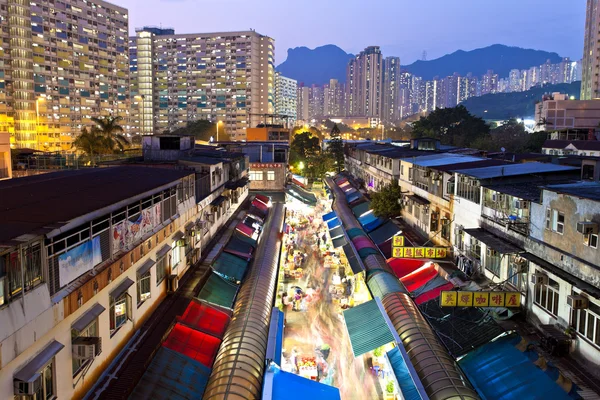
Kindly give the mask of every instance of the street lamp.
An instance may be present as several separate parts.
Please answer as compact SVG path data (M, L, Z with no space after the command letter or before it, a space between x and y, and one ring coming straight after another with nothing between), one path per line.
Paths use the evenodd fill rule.
M298 167L301 172L304 168L304 163L301 161L298 166Z

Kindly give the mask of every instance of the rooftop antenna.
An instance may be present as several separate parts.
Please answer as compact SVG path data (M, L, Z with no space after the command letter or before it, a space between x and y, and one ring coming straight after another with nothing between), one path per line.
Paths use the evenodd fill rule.
M427 61L427 52L425 49L422 54L422 61Z

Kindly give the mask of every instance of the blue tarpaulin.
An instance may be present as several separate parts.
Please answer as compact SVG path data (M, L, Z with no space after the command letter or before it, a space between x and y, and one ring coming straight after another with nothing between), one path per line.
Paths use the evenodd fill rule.
M378 245L390 239L402 230L395 224L391 221L389 219L386 223L374 230L369 234L374 243Z
M376 220L370 222L362 226L367 233L369 233L376 229L384 224L387 220L383 218L376 218Z
M267 345L266 360L268 362L272 361L278 365L281 365L282 348L283 340L284 322L285 318L283 312L277 308L273 308L271 315L271 320L269 330L269 336Z
M530 361L528 357L515 346L520 342L521 338L517 335L509 335L482 346L466 355L459 363L465 373L483 400L504 400L533 399L556 400L568 400L572 398L543 371Z
M323 214L323 219L326 223L327 222L337 217L337 215L335 211L333 211L324 215Z
M358 200L361 196L362 195L358 192L354 192L346 196L347 200L348 203L352 203L353 201Z
M275 365L271 363L265 376L263 394L262 400L277 400L291 398L295 398L315 400L341 400L340 393L338 388L321 383L299 376L295 374L283 371Z
M376 220L377 220L377 218L374 213L369 213L358 218L359 223L364 227L367 224Z
M405 361L397 346L387 353L388 358L395 375L403 396L405 400L421 400L422 398L418 391L414 381L410 374Z
M202 398L211 370L199 362L191 358L177 352L161 346L144 374L129 398L134 399L181 400Z
M330 230L336 227L341 225L341 223L340 221L337 217L327 222L328 229Z

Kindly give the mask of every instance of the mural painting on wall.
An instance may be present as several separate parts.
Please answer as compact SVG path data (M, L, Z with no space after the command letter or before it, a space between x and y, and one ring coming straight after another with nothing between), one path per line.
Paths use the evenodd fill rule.
M136 221L125 220L113 226L113 254L120 251L124 251L130 249L136 241L140 240L147 234L152 232L154 228L162 222L161 208L161 204L157 204L142 211Z

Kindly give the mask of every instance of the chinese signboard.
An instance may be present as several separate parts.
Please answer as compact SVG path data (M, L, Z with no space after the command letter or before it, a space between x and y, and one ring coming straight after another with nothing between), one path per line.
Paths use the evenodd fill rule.
M398 247L394 246L392 250L392 257L395 258L446 258L447 254L447 248L416 247Z
M251 163L250 166L251 169L270 168L278 168L283 167L284 164L278 163Z
M456 291L442 291L440 295L440 305L444 307L519 307L521 304L521 294L518 292L504 292L494 291L490 292Z
M392 242L393 247L404 247L404 236L394 236L393 239L393 244Z

